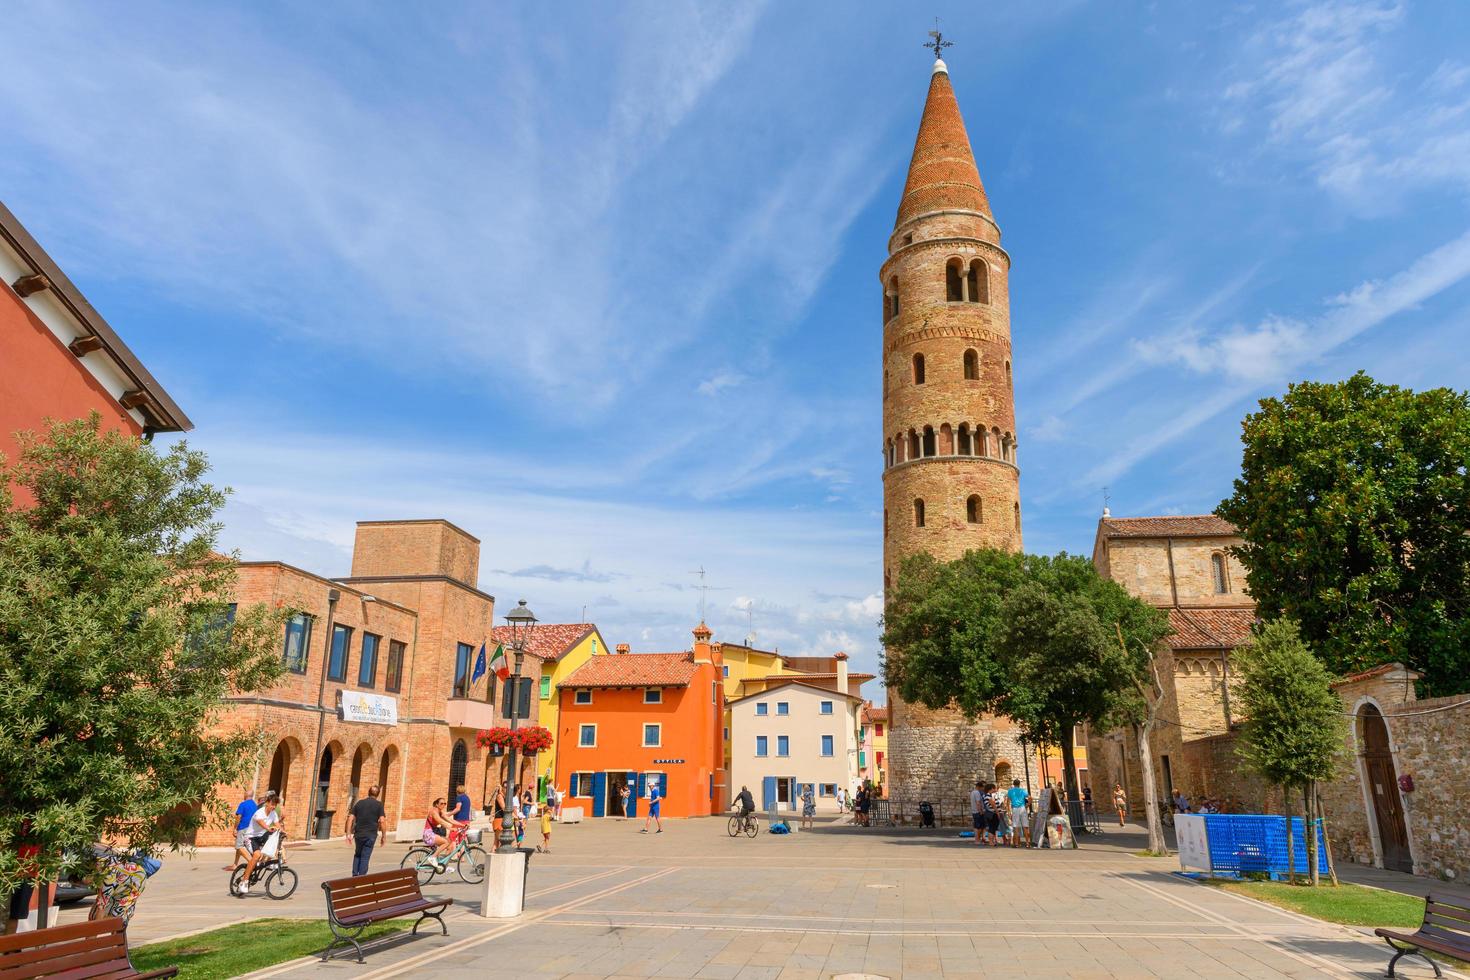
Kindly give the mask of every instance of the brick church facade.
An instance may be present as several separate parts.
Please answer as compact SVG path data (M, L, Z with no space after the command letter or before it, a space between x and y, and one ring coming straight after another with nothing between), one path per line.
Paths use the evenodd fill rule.
M883 298L884 579L888 591L906 557L923 551L949 561L974 548L1022 549L1008 296L1009 259L985 194L945 63L936 59L903 195L880 275ZM964 799L974 780L1022 773L1023 758L1014 727L1005 719L988 717L971 724L953 709L936 711L905 703L890 690L889 774L892 798L903 801Z

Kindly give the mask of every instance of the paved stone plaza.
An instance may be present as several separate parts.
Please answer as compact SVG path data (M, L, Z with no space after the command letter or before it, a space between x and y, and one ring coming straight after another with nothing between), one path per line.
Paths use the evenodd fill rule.
M813 978L853 974L886 977L1382 977L1386 950L1365 931L1324 924L1201 886L1173 875L1175 860L1136 858L1142 834L1114 830L1069 852L994 850L956 839L954 831L872 830L826 825L799 835L730 839L721 820L670 821L662 835L641 835L638 822L598 821L556 829L556 854L533 856L527 913L517 920L493 921L477 917L478 887L456 883L432 889L457 901L447 920L451 934L392 939L369 954L367 963L296 961L257 976L383 978L446 971L458 976ZM303 876L296 896L285 902L226 896L220 851L170 859L146 892L131 930L135 943L258 916L323 916L321 881L349 869L350 850L337 842L293 850L291 862ZM405 848L390 844L376 854L375 869L395 867ZM1423 964L1400 964L1405 977L1431 976Z

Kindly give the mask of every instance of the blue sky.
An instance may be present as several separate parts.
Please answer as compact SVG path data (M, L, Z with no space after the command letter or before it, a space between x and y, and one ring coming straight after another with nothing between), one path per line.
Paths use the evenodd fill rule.
M546 620L595 619L609 640L646 650L684 648L701 601L694 569L708 570L708 618L719 639L745 636L796 655L848 650L860 667L876 669L880 585L880 266L928 82L927 20L902 5L701 4L177 5L20 4L0 34L0 193L197 422L189 443L210 453L219 480L235 488L223 540L249 558L277 557L326 574L345 574L355 519L447 516L482 538L481 585L507 606L522 597ZM1089 552L1106 484L1115 515L1208 512L1228 491L1239 466L1238 422L1257 400L1297 378L1340 379L1359 369L1410 387L1470 387L1470 23L1462 3L1180 5L1077 3L1018 5L940 3L952 77L1008 252L1026 547Z

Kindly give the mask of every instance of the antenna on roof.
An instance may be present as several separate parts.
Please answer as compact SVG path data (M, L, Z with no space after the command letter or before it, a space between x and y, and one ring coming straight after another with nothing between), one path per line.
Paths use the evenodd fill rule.
M708 586L706 582L706 572L702 565L697 571L690 572L689 574L698 576L701 584L697 587L701 593L700 610L700 622L706 622L706 611Z
M1101 487L1104 505L1103 510L1103 517L1106 518L1111 517L1109 504L1110 502L1110 495L1108 486Z

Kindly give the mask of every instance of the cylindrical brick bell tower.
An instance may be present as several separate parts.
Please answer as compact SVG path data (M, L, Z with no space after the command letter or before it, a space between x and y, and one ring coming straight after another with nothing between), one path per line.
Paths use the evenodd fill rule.
M980 546L1016 550L1022 548L1008 299L1009 258L983 188L945 63L936 59L903 195L880 275L883 298L884 591L889 590L905 557L922 551L948 561ZM1021 773L1022 759L1007 720L991 718L968 724L958 712L907 705L890 689L889 774L892 798L906 802L964 799L976 779L994 779L1000 764Z

